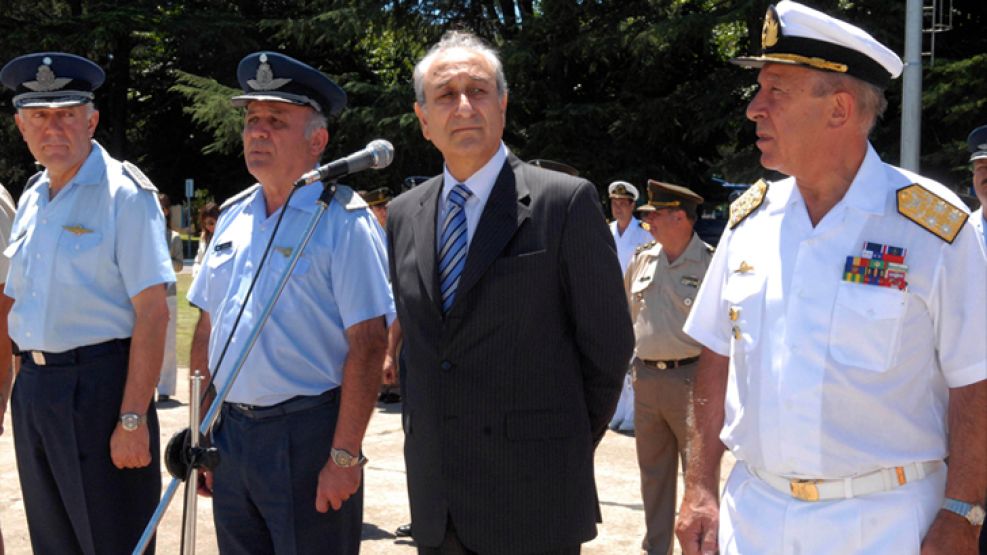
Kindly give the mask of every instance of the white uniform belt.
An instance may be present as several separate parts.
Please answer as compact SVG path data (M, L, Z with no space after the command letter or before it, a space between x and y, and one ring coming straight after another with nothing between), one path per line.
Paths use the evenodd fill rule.
M882 468L859 476L837 479L795 479L748 466L751 473L776 490L803 501L819 501L844 499L893 490L910 482L920 480L939 469L943 461L926 461L913 463L891 468Z

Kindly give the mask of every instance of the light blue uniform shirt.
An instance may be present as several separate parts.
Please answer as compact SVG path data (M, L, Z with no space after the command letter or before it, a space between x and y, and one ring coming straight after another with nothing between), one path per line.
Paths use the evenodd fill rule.
M11 232L11 242L3 254L11 261L4 292L15 300L9 316L10 336L22 350L64 351L132 335L135 317L131 298L151 286L175 281L167 246L161 239L164 233L164 220L154 191L142 188L125 172L121 163L111 157L94 140L91 152L73 179L50 201L47 170L21 197Z
M226 401L267 406L301 395L316 395L342 384L342 368L349 349L346 328L381 315L393 320L395 310L387 274L386 250L372 213L366 207L347 211L336 198L326 210L229 394ZM291 200L265 264L220 369L216 365L278 217L284 207L267 216L265 199L260 186L222 211L204 263L188 294L188 300L210 314L212 328L209 344L209 366L216 376L217 388L226 381L287 265L293 249L297 248L316 209L323 185L316 183L301 188Z

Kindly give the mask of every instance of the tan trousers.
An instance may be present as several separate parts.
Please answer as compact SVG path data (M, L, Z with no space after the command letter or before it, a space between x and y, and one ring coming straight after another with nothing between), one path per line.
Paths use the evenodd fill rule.
M687 417L691 399L695 363L679 368L660 370L645 365L635 357L633 364L635 411L635 437L647 531L641 547L650 555L671 555L673 548L678 463L681 457L684 470L687 433Z

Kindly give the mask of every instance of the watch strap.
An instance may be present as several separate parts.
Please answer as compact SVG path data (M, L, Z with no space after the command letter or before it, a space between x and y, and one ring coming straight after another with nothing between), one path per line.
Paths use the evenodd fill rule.
M944 500L942 508L946 510L954 513L964 518L975 526L981 526L984 522L985 510L982 506L947 497Z

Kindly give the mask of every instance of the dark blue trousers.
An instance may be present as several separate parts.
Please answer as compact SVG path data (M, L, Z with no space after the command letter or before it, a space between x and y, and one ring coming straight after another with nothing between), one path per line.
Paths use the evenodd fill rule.
M110 455L110 438L117 423L127 373L128 353L125 345L115 351L85 363L60 366L37 366L28 359L24 360L14 385L11 402L16 456L33 552L44 555L110 555L131 553L159 502L161 488L159 427L154 405L149 406L147 414L152 462L145 468L120 470L113 465ZM147 552L154 553L153 542Z
M214 444L220 452L220 465L214 470L213 511L219 549L225 555L249 555L359 554L363 509L363 486L337 512L331 509L325 514L315 511L315 496L319 473L328 460L339 409L338 390L318 397L322 400L317 406L285 414L275 410L243 411L225 403L218 426L214 431Z

